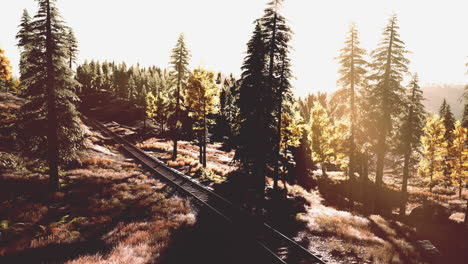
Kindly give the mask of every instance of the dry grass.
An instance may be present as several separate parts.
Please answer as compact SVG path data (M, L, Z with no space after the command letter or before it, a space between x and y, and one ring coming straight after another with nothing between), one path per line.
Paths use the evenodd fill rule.
M170 243L173 232L181 227L194 224L196 220L188 201L178 197L166 197L166 186L160 182L150 178L137 167L120 156L116 157L95 154L81 158L82 168L65 171L61 180L62 191L51 194L47 192L47 177L40 173L32 173L27 169L21 172L0 172L0 181L2 202L0 204L0 256L9 257L14 261L16 256L21 256L29 261L40 261L30 254L31 250L42 252L41 257L53 257L56 262L71 258L67 263L141 263L156 262ZM102 236L103 242L102 248L81 248L80 244L94 241L96 236ZM67 250L50 255L47 251L58 245L67 245ZM82 252L78 255L70 255L69 250ZM86 250L93 251L88 254Z
M161 160L165 161L167 165L176 169L190 176L199 178L206 181L210 182L210 184L219 184L225 181L228 174L237 168L231 164L234 153L232 152L227 153L221 150L221 144L208 144L207 149L207 153L208 159L207 164L207 168L204 170L198 160L199 147L190 142L180 141L178 147L178 158L174 161L171 160L172 150L172 142L155 138L152 138L136 145L144 150L155 152L154 155Z
M420 177L409 177L408 186L408 195L407 214L411 213L411 210L423 204L425 200L434 201L442 205L451 209L452 211L457 212L464 213L466 206L466 201L463 199L459 199L457 191L455 187L450 187L439 185L435 186L430 193L430 191L425 180ZM398 201L399 197L398 196L401 190L402 178L397 172L391 171L386 171L384 175L384 182L388 190L388 200L393 202ZM347 179L342 172L329 172L329 178L337 184L343 182ZM464 190L462 193L462 197L468 197L468 190ZM375 180L373 175L370 176L371 181ZM394 205L398 206L395 202Z
M405 263L409 260L413 263L420 263L420 256L415 247L409 242L408 238L412 236L414 231L401 223L390 221L376 215L372 215L368 217L353 214L349 212L335 209L322 204L323 200L318 191L307 192L302 188L298 186L293 186L290 190L290 195L304 197L308 203L306 213L302 213L297 215L296 219L305 223L309 232L313 235L317 235L332 238L329 243L332 250L332 254L341 256L348 255L354 255L358 261L369 261L372 263Z

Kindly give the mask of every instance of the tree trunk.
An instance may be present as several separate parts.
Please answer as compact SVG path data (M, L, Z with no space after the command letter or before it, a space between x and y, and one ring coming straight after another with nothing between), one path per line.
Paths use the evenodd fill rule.
M181 80L180 73L179 73L177 86L176 95L176 101L175 118L176 118L174 126L173 137L173 149L172 160L175 161L177 157L177 154L179 134L178 124L180 117L180 91Z
M363 171L362 178L364 182L369 180L369 159L367 154L364 154L362 164L363 162Z
M467 199L467 203L465 213L465 220L464 218L465 227L468 228L468 197Z
M404 155L404 160L403 177L402 184L401 197L400 212L400 216L404 216L406 214L406 210L407 196L408 198L407 191L407 186L409 175L409 166L410 154L410 150L406 150L405 154Z
M351 115L350 140L351 146L350 144L349 166L349 176L350 180L354 179L355 165L355 91L354 68L354 34L352 34L351 57L351 69L350 67L351 75L350 85L351 91L350 101Z
M383 129L381 132L379 139L379 149L377 153L376 175L374 195L375 199L375 207L373 209L380 211L382 203L382 199L383 181L383 172L384 168L385 150L386 146L385 141L386 136L385 128L381 128Z
M274 190L278 190L279 170L280 154L281 134L281 128L282 118L281 114L282 110L282 104L280 101L278 108L278 112L277 116L278 120L277 125L277 133L278 133L276 141L276 155L274 176Z
M433 177L433 161L431 161L430 170L430 187L429 185L430 189L431 194L432 193Z
M50 188L53 192L59 189L59 176L58 171L59 161L58 136L58 122L56 106L55 76L54 70L53 59L52 27L51 23L50 2L47 0L46 37L47 80L47 113L48 127L47 131L48 153L48 159L50 182Z
M203 162L203 147L202 136L200 132L199 141L199 163L202 164Z
M70 52L69 57L70 55L69 62L69 67L71 71L72 69L72 61L73 59L72 52L70 49Z
M322 170L322 176L327 177L327 173L326 168L324 163L321 164Z
M203 110L203 160L202 158L203 163L203 167L206 168L207 163L206 152L206 147L207 141L206 143L207 133L207 128L206 111L206 103L204 103Z

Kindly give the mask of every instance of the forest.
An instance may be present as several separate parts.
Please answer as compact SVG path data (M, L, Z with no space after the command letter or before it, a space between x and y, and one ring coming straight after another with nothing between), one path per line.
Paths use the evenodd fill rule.
M0 263L183 263L272 263L246 244L250 238L235 235L229 226L222 225L190 197L164 180L121 142L111 138L114 134L171 169L231 202L255 221L265 222L327 263L467 263L468 253L468 83L455 106L444 99L436 113L425 108L426 97L417 72L409 72L409 52L401 35L397 13L382 19L386 23L373 50L362 49L358 25L352 22L343 33L345 40L335 55L338 68L335 92L319 92L300 97L295 92L292 54L294 33L282 11L288 0L273 0L267 4L262 16L253 21L250 38L247 42L240 75L199 67L192 68L190 43L182 32L168 53L170 67L129 65L125 62L101 61L91 58L79 59L79 41L58 10L55 0L37 0L38 11L33 16L25 9L19 21L16 39L20 57L17 76L5 50L0 50ZM284 254L283 263L320 263L294 260L292 251ZM250 252L252 259L239 258L230 251ZM456 119L453 107L463 109L461 118ZM249 229L243 219L235 227ZM275 255L281 246L273 244ZM206 202L219 211L216 203Z

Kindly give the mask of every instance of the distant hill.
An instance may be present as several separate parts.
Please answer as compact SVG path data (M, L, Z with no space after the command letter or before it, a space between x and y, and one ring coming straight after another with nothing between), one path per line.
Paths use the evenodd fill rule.
M423 89L425 99L424 104L428 111L434 113L438 113L440 107L445 97L452 110L454 114L456 119L460 119L462 115L463 111L464 103L460 99L463 93L464 89L464 85L460 84L438 84L436 85L427 85L421 88Z

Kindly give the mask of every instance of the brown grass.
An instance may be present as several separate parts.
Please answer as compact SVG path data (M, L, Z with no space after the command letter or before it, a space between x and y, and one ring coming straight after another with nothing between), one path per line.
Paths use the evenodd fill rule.
M406 263L409 258L412 262L410 263L422 263L419 253L413 245L407 239L412 235L414 231L401 223L387 220L377 215L372 215L368 217L354 214L323 205L323 200L318 191L312 191L308 192L298 186L293 186L290 190L290 195L304 197L308 203L306 213L302 213L297 215L296 219L306 224L307 228L311 235L325 236L330 238L330 246L333 254L342 256L347 255L355 255L355 258L362 261L365 260L375 263Z
M137 144L137 146L147 151L153 151L155 156L161 160L165 161L168 166L173 167L182 172L190 176L196 177L200 177L204 180L210 181L213 184L218 184L225 181L227 175L237 168L231 163L235 152L226 152L219 149L222 147L219 143L207 145L207 152L208 160L206 169L202 169L202 167L198 160L199 151L199 147L190 142L184 141L179 141L178 156L175 161L171 161L172 149L172 142L167 140L163 140L155 138L151 138L141 143Z
M0 192L3 199L0 205L0 233L0 256L13 256L20 254L28 256L28 252L33 249L46 252L48 248L58 245L69 245L72 249L75 244L90 241L97 235L103 234L104 242L103 247L107 249L107 255L100 252L83 253L74 257L66 263L147 263L157 260L171 242L172 233L183 226L195 224L196 220L188 201L178 197L166 197L164 184L147 176L135 165L126 161L122 156L117 157L93 154L81 158L82 167L64 172L65 176L61 178L62 191L50 194L47 191L47 177L40 173L30 173L29 168L19 172L0 172ZM56 261L71 257L66 253L56 252ZM41 261L36 258L30 261Z

